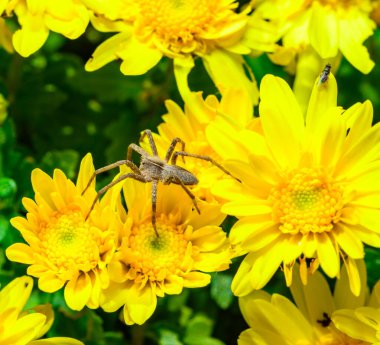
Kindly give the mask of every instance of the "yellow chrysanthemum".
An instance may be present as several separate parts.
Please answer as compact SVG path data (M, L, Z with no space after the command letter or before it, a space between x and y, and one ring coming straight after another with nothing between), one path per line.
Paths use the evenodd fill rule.
M206 286L210 281L210 275L203 272L213 272L223 270L228 268L231 256L229 243L225 234L215 221L213 213L214 207L200 202L201 216L194 210L190 199L180 186L172 185L158 185L157 208L157 236L152 226L151 185L128 179L124 185L124 197L129 211L127 215L121 213L125 225L120 247L109 265L110 286L104 292L100 305L106 312L114 312L123 306L123 319L128 324L142 324L151 316L156 307L158 297L162 297L166 294L180 294L183 288L190 287L194 288ZM119 195L118 188L114 187L113 192Z
M255 82L246 77L243 65L242 54L269 52L274 51L277 34L272 25L258 18L249 15L249 9L239 13L235 12L238 4L235 0L163 0L159 1L145 0L84 0L85 4L94 11L92 22L97 30L104 31L117 32L117 34L104 42L96 49L92 57L86 65L86 70L93 71L116 59L122 60L120 69L124 75L142 75L153 67L165 56L174 59L176 77L180 91L186 87L186 78L193 65L192 57L201 56L207 70L218 88L222 90L230 86L245 88L256 102L258 94Z
M31 277L24 276L13 280L0 291L0 343L6 345L11 345L15 344L20 345L84 345L80 341L70 338L60 337L43 339L37 340L41 337L49 330L53 323L54 319L54 314L50 305L41 305L32 309L24 310L25 305L30 296L33 286L33 281Z
M374 63L370 58L367 50L363 43L367 38L371 36L376 25L369 17L374 6L374 2L367 0L299 0L286 2L278 0L265 0L260 3L257 9L263 16L275 20L280 20L282 24L283 35L282 39L284 48L293 48L296 52L300 53L305 49L307 45L311 45L322 59L334 59L340 51L352 65L363 73L368 73L372 70Z
M90 13L80 0L67 0L63 1L57 0L41 0L37 1L17 0L5 0L0 3L0 15L4 11L9 16L15 13L21 28L14 33L12 38L14 47L17 52L24 57L27 57L40 49L47 39L50 31L59 33L70 39L76 39L84 32L89 22Z
M11 224L20 231L27 244L17 243L10 246L6 251L7 257L11 260L29 265L27 273L38 278L38 288L46 292L54 292L65 286L64 291L65 299L69 307L75 310L80 310L86 305L91 308L98 308L100 290L108 285L106 266L112 257L116 244L117 235L121 226L115 213L107 203L107 197L103 198L102 202L97 204L87 220L85 220L96 194L93 183L82 197L81 193L94 173L92 158L89 153L82 161L76 186L72 181L68 180L61 170L56 169L52 178L39 169L35 169L32 173L32 183L35 194L35 201L24 197L23 204L28 212L26 218L18 217L12 219Z
M364 257L363 243L380 248L380 233L377 225L380 214L378 181L380 174L380 124L371 127L373 118L371 102L358 103L345 111L336 105L337 85L333 75L324 83L316 82L305 119L288 85L281 79L268 74L262 80L260 92L261 101L259 109L261 128L236 130L226 124L211 124L207 131L210 144L221 157L235 159L225 166L242 180L242 184L229 180L217 182L212 191L217 195L228 200L222 207L222 212L238 217L239 221L232 228L230 238L233 244L239 243L249 253L242 263L233 281L232 287L235 294L242 296L265 285L281 265L284 269L287 285L291 285L291 273L295 260L300 259L304 267L306 259L310 259L312 272L320 265L329 277L337 277L341 258L349 271L351 289L357 295L360 291L360 283L357 278L356 260ZM307 277L304 269L303 278L306 283Z
M374 65L363 42L372 35L376 26L371 17L371 12L375 7L374 2L369 0L296 0L292 1L274 0L261 0L256 10L264 17L270 19L279 24L282 32L282 46L275 53L270 55L273 62L288 66L288 70L296 74L294 85L294 91L302 106L306 109L314 81L327 62L333 65L333 71L338 67L341 59L341 54L359 71L366 74L371 71Z
M365 344L367 343L376 345L380 345L380 282L377 282L372 292L371 297L366 305L367 306L359 305L355 310L349 309L342 309L337 311L332 314L332 319L336 327L342 332L355 339L357 339L359 344Z
M241 90L231 90L224 94L220 103L215 96L209 96L204 101L200 93L190 93L187 98L184 111L175 103L167 100L166 105L168 112L161 118L165 121L158 126L159 135L155 135L155 140L160 157L164 157L173 139L179 137L185 144L185 151L192 154L210 157L217 163L223 166L223 162L220 156L212 149L207 140L205 131L210 122L214 120L217 114L225 116L225 118L235 121L244 126L251 121L251 112L253 106L248 95ZM184 157L183 161L181 157L177 160L176 164L190 171L198 178L199 182L197 185L190 187L195 196L203 200L216 205L221 204L221 200L213 196L210 190L214 183L219 179L230 178L226 173L211 163L205 160L189 157ZM225 215L219 212L215 212L215 217L219 217L219 222L223 221ZM182 145L178 143L175 150L182 151ZM236 104L236 98L240 99L242 103Z
M355 308L366 304L366 288L357 298L350 292L346 270L342 270L341 279L337 281L333 296L330 291L329 285L322 275L318 272L311 278L307 286L303 285L298 275L294 275L294 281L291 290L296 305L286 298L278 294L270 295L263 291L257 291L239 299L240 308L250 328L242 333L238 340L238 345L345 345L371 345L364 341L359 341L338 330L331 320L331 316L334 311L341 308ZM360 261L359 268L361 281L365 287L366 281L365 264Z

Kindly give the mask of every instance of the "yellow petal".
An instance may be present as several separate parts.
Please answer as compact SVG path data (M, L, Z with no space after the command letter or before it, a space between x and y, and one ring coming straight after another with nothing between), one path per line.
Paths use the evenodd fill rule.
M62 288L65 282L61 279L57 278L55 274L48 272L47 273L40 275L38 282L38 286L40 290L51 293L55 292Z
M128 292L129 297L126 301L123 311L124 319L127 325L130 325L135 323L140 325L144 323L153 313L156 307L157 303L157 298L154 292L150 287L146 287L140 290L134 285Z
M94 168L93 161L91 153L87 153L82 160L80 164L78 178L77 177L76 187L77 185L79 191L82 192L87 185L91 178L95 170ZM90 185L90 189L95 187L95 178Z
M278 228L278 225L273 223L274 222L269 219L261 222L259 218L255 222L255 217L245 217L236 223L235 223L230 232L229 239L230 237L231 242L236 244L242 242L241 244L242 248L248 251L256 251L266 246L275 241L281 234Z
M193 232L191 238L191 242L196 246L203 252L208 251L212 251L216 249L225 243L226 243L226 233L221 230L218 226L205 226L198 229Z
M358 260L356 262L361 284L363 287L360 291L360 295L356 296L351 292L348 273L346 267L346 265L342 265L340 277L341 278L336 281L334 291L334 298L335 306L336 310L346 308L353 309L364 305L367 295L367 291L366 287L367 277L365 264L363 260Z
M240 55L236 55L220 49L216 49L202 56L203 63L211 78L222 94L229 88L239 88L244 89L251 98L253 104L257 104L259 94L255 80L250 80L246 75L244 68L244 60Z
M317 248L318 258L320 262L322 268L327 275L332 278L336 277L339 271L339 257L337 252L329 236L325 233L321 233L319 234L315 234L315 240L317 243Z
M72 338L60 337L51 337L53 338L35 340L28 343L28 345L84 345L84 343L78 340Z
M163 55L158 49L151 48L146 44L144 44L139 41L133 36L130 39L122 43L120 47L120 50L116 52L117 56L121 58L123 61L120 67L121 72L126 75L141 75L145 73L156 65L161 59Z
M42 314L36 313L32 313L34 314L29 314L22 317L17 320L14 324L13 328L6 336L1 339L4 344L29 344L30 341L36 338L41 328L44 324L46 320L46 316Z
M373 344L376 339L376 331L371 327L359 321L355 314L354 310L343 309L334 312L332 316L332 320L337 328L341 331L349 336L354 339L359 339Z
M263 288L272 277L279 267L283 259L283 244L280 239L269 248L248 254L241 264L233 280L231 288L234 294L238 296L244 296L254 290Z
M359 23L360 19L355 20L350 18L349 19L341 18L339 21L339 43L340 49L347 60L362 73L367 74L372 70L375 64L370 58L367 48L363 45L363 41L369 36L373 34L373 30L375 27L375 23L368 19L366 23ZM360 30L363 30L363 26L365 27L364 32L360 33Z
M23 276L13 280L4 287L2 289L0 292L0 310L13 309L17 313L21 312L30 296L33 286L33 279L28 276Z
M319 76L314 84L307 112L306 121L306 127L309 132L313 131L324 124L325 119L328 119L326 113L329 109L337 106L337 84L334 76L331 72L328 79L324 84L320 85L319 82Z
M282 168L293 167L297 165L300 157L301 143L303 139L304 131L304 118L293 94L289 86L284 80L267 74L262 80L260 88L260 92L261 102L259 108L260 116L265 137L270 150L273 155Z
M334 230L333 235L336 240L338 244L348 256L354 259L362 259L364 256L364 247L361 241L355 233L355 232L350 229L350 227L345 226L344 223L338 223Z
M358 296L365 287L362 287L362 283L359 270L356 263L357 261L352 259L349 257L344 260L344 262L347 272L349 281L350 289L354 296Z
M334 57L338 54L338 19L335 12L330 10L330 7L326 6L323 6L314 1L312 9L309 27L309 31L310 43L318 53L323 59Z
M347 124L347 126L350 130L347 136L345 143L346 150L349 150L349 147L355 145L360 138L371 128L373 120L373 108L371 102L368 100L363 103L357 103L352 106L346 110L343 114Z
M308 277L308 283L304 285L299 274L298 265L293 268L293 282L290 288L293 297L298 307L311 323L315 324L318 319L323 319L323 313L327 313L330 317L334 309L334 303L330 288L325 278L318 271Z
M13 261L30 265L34 263L34 252L28 245L21 243L15 243L6 249L6 255L9 260Z
M44 24L44 22L41 17L35 17L31 15L23 18L23 24L21 29L17 30L14 34L12 39L13 45L16 51L23 57L27 57L39 50L48 38L49 31Z
M75 279L71 279L66 285L64 290L64 294L65 300L67 304L71 309L76 310L80 310L84 308L89 299L91 295L92 287L91 280L87 273L82 273Z
M98 69L102 67L108 63L118 58L117 54L121 48L122 44L126 41L130 39L130 33L123 32L118 34L117 34L108 39L98 46L85 66L85 71L93 71Z
M243 127L253 118L253 105L252 100L249 94L247 94L246 90L237 88L232 88L226 90L222 97L219 110L221 112L228 115L233 116L233 120ZM238 98L239 102L235 102Z
M194 271L189 273L184 276L184 287L192 288L203 287L209 284L211 280L211 278L209 274Z

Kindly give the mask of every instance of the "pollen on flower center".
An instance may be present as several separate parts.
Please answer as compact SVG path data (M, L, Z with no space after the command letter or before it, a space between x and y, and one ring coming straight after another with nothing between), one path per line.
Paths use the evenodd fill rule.
M280 224L280 230L285 233L295 234L299 233L306 234L310 232L318 233L332 231L334 224L340 219L340 212L343 203L342 200L343 193L341 189L330 182L327 177L318 171L304 168L304 169L296 170L287 175L283 183L272 190L271 195L269 199L272 203L274 219Z
M63 274L66 271L79 271L87 272L94 268L97 264L99 259L98 247L94 238L94 231L89 224L85 222L83 215L80 211L73 210L69 210L61 213L58 213L50 219L48 223L41 227L39 235L43 249L49 262L57 267Z
M187 253L188 241L185 236L183 226L174 226L167 222L157 222L158 238L150 222L145 223L134 227L130 239L130 247L134 255L138 259L130 265L137 271L152 280L163 280L167 274L176 274L181 268L185 257Z
M163 0L159 1L153 0L138 0L140 17L139 15L136 25L136 35L142 40L150 40L161 47L174 53L188 53L200 48L203 44L198 40L203 33L213 31L214 27L219 20L229 15L234 14L231 10L232 5L221 5L219 0Z

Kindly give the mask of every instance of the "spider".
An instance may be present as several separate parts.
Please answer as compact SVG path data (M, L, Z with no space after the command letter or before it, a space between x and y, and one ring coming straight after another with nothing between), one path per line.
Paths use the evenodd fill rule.
M99 190L86 217L87 220L97 201L106 191L118 183L128 178L132 178L144 183L152 182L152 225L157 237L159 237L156 226L156 213L157 187L159 180L164 184L179 184L191 199L196 210L200 215L200 210L197 204L196 198L187 186L197 185L199 181L196 176L187 170L181 167L176 165L178 156L185 157L191 157L207 161L211 163L228 175L240 182L242 182L209 156L193 154L185 151L185 144L183 140L177 137L173 139L167 151L164 160L158 156L157 148L150 130L144 130L140 138L140 142L147 136L153 155L148 154L143 148L133 143L128 146L127 159L118 161L98 169L96 169L82 193L82 196L86 191L95 177L99 174L123 165L127 166L133 171L122 175ZM132 151L137 152L141 157L139 168L132 162ZM182 146L182 151L175 151L177 143Z

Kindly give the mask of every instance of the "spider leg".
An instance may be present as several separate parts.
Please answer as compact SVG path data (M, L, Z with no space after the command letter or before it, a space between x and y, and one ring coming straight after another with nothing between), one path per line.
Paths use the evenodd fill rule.
M133 143L128 146L127 155L127 159L128 161L132 161L132 152L134 151L141 155L142 156L149 156L149 155L144 149L137 145Z
M156 215L157 197L157 186L158 182L157 180L153 180L152 183L152 225L157 237L159 237L159 235L156 226Z
M185 142L181 139L177 137L173 139L167 151L165 158L165 162L169 162L170 159L177 144L178 143L180 143L182 147L182 151L185 151ZM184 161L184 157L182 156L183 161Z
M142 132L142 133L139 141L141 142L147 135L149 142L153 155L158 156L158 152L153 138L152 132L148 129L147 129Z
M128 178L132 178L141 182L147 182L143 176L139 174L133 173L127 173L120 176L115 180L111 182L104 187L98 191L97 195L94 200L86 217L85 220L87 220L94 207L96 203L99 199L102 194L103 194L109 189L118 183Z
M195 208L199 214L201 213L197 203L195 195L185 186L181 180L178 180L178 183L182 188L188 195L191 199Z
M236 177L233 175L221 165L211 158L212 157L207 156L194 154L182 151L175 151L172 157L171 163L174 165L176 165L176 161L178 156L184 156L191 157L207 161L211 163L217 167L225 173L230 176L236 180L241 183L241 180Z
M126 165L131 168L132 171L137 174L142 175L137 167L132 161L128 160L121 160L116 162L95 170L86 186L82 192L81 195L85 195L84 194L91 184L92 182L98 174L108 171L120 166L125 165Z

